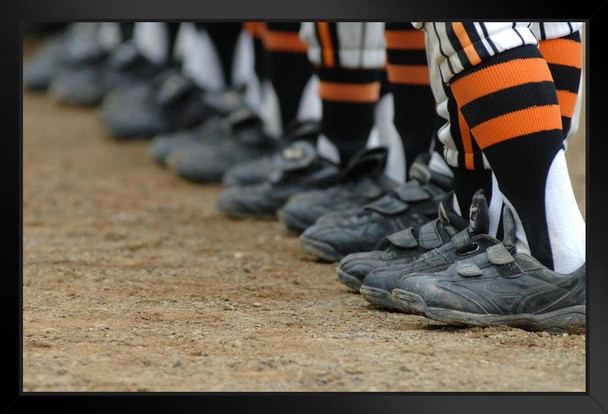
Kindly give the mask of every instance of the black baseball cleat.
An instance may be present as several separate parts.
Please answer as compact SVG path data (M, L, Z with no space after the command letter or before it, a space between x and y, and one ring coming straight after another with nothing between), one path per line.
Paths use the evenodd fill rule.
M166 159L166 164L174 170L179 176L195 182L206 183L219 183L227 169L237 164L260 158L275 152L278 146L278 140L265 132L263 121L249 109L243 109L231 115L230 130L220 139L215 139L207 141L199 141L180 147L169 154Z
M297 141L282 151L279 169L273 171L267 181L259 185L230 187L221 194L218 200L217 206L220 211L232 218L251 218L274 219L278 209L282 207L291 196L299 192L315 188L328 188L337 182L340 173L339 166L319 156L314 145L307 141Z
M489 220L486 200L481 189L474 195L470 213L470 223L468 227L452 237L450 241L437 248L427 252L414 261L407 264L394 264L371 271L364 279L360 289L362 296L370 303L381 308L396 310L400 309L391 296L392 291L397 287L400 279L411 273L433 272L445 270L456 261L470 258L501 242L488 234ZM505 236L504 242L512 245L515 240L515 234L513 230ZM510 210L504 208L503 215L511 215Z
M262 126L257 117L248 107L242 94L236 91L230 90L213 95L209 94L206 98L206 103L218 114L225 114L213 116L197 127L159 135L153 138L148 147L148 155L160 164L164 165L169 155L183 148L188 148L200 142L209 145L229 138L239 129L249 128L261 132Z
M411 227L416 228L436 218L439 204L451 187L451 178L429 170L427 166L419 160L412 165L410 172L412 180L396 188L389 194L361 208L354 214L340 216L333 213L331 221L321 216L318 222L305 230L300 237L302 247L304 252L324 261L331 262L339 261L348 254L375 250L383 250L391 245L386 236Z
M340 281L353 290L358 292L363 281L370 272L376 269L396 265L406 265L418 259L421 255L445 244L460 231L466 228L470 224L467 220L457 214L453 209L454 192L449 192L439 205L437 218L417 228L408 228L387 236L390 245L387 249L349 254L340 261L337 268L337 274ZM486 198L482 196L484 204Z
M66 34L56 36L48 40L28 58L23 67L23 82L25 87L30 90L37 91L46 91L53 80L66 64L64 55L66 46Z
M91 59L91 56L100 52L99 43L96 34L99 23L72 23L61 33L49 39L26 60L23 69L23 78L24 86L30 90L47 91L54 79L66 69Z
M391 295L399 307L409 313L422 314L431 319L458 325L497 326L503 325L531 330L542 330L555 333L584 331L586 318L586 264L569 274L560 274L547 268L527 253L516 253L514 245L499 243L487 248L486 252L477 254L471 258L457 261L444 271L411 273L402 277ZM507 230L507 226L513 226L513 222L504 222L505 231L510 233L515 230Z
M147 149L149 157L161 165L165 165L167 157L173 152L182 148L190 145L199 141L215 141L223 139L231 132L228 120L222 117L217 116L211 118L202 124L194 128L159 135L153 138L150 142Z
M186 129L199 125L214 115L225 115L216 113L215 107L205 101L213 94L208 94L194 83L190 78L177 71L168 70L162 72L153 79L148 87L130 88L124 97L114 97L103 104L102 109L102 120L109 133L116 138L149 137L164 133Z
M279 147L274 154L269 155L233 166L226 171L222 180L225 185L230 186L245 186L263 183L268 180L273 170L280 169L282 161L281 151L286 148L294 142L304 140L315 143L319 133L320 127L319 121L315 120L299 120L291 123L286 126L284 134L279 141Z
M51 82L48 89L49 95L56 101L63 104L78 106L94 106L99 104L103 98L104 88L102 88L104 72L108 59L110 53L97 42L91 41L84 45L80 45L80 47L73 47L72 52L67 54L68 64L61 70L56 75Z
M341 173L338 184L326 189L311 190L296 194L279 212L279 217L289 231L299 234L309 227L313 225L318 218L331 211L340 212L363 206L378 199L389 191L397 187L398 183L383 175L386 164L388 153L387 148L380 147L369 149L364 149L356 153Z

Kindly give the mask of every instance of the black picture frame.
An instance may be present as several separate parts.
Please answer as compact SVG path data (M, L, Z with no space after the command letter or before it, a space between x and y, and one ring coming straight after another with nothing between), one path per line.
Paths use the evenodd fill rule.
M1 371L9 387L2 390L0 408L4 412L146 412L151 411L174 412L239 411L255 409L267 413L309 413L313 411L360 413L489 413L608 413L608 324L606 320L608 305L608 275L606 269L607 192L608 164L602 142L608 139L605 120L606 70L598 57L605 54L604 39L608 12L606 0L577 2L567 9L554 2L518 0L498 4L479 1L430 0L426 1L386 0L308 0L297 2L282 0L224 0L211 2L206 0L107 0L103 1L52 0L0 0L0 56L2 103L0 118L3 134L4 156L0 162L3 196L1 205L5 252L2 307L5 356ZM588 271L586 391L579 393L442 393L438 392L424 393L38 393L22 391L23 342L22 335L23 172L22 167L22 53L21 24L25 21L192 21L251 20L432 21L461 20L574 20L587 22L586 52L587 130L587 251Z

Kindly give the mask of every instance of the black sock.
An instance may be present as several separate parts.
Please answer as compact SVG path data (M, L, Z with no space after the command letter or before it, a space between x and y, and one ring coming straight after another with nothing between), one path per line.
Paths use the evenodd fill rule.
M197 24L198 28L204 28L214 45L222 67L222 71L226 85L230 87L232 80L233 63L237 41L242 29L242 24L239 22L207 22Z
M352 156L365 147L375 122L375 108L379 98L382 70L376 69L358 69L326 68L316 68L320 81L319 92L322 102L322 111L321 134L329 139L336 147L340 155L341 164L346 165Z
M268 22L262 38L266 54L268 75L278 98L282 124L283 128L296 119L304 89L313 74L313 69L306 54L307 46L299 39L300 22L274 23Z
M428 152L432 141L435 120L434 99L431 88L425 48L424 33L413 28L412 23L387 23L385 33L387 48L387 70L394 101L394 124L401 137L405 155L406 165L408 169L419 154Z

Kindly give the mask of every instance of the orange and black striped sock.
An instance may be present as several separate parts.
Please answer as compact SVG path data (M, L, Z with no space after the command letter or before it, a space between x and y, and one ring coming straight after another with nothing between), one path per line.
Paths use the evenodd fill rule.
M545 205L545 188L550 166L556 154L563 148L561 115L555 85L546 61L536 46L522 46L494 56L472 68L464 71L452 79L450 88L475 140L486 156L497 178L501 191L514 207L521 220L532 255L549 268L554 268Z
M431 143L435 121L435 102L430 85L430 80L425 48L424 32L414 29L410 22L403 23L386 23L385 30L385 35L387 51L387 74L394 100L394 124L402 139L407 167L411 166L414 160L418 155L429 151Z
M572 116L574 112L579 91L582 63L582 49L580 32L576 32L567 36L555 39L543 40L539 41L539 49L548 64L557 90L557 94L561 112L564 139L566 138L570 130Z
M268 22L263 33L263 43L266 51L268 76L278 97L283 128L296 119L304 89L314 72L307 55L307 45L299 38L300 22L276 23Z
M352 156L366 146L368 140L375 121L375 108L380 95L382 70L376 69L347 69L332 67L317 67L317 73L320 80L319 93L322 103L321 134L326 137L335 145L339 152L342 165L346 165Z
M265 29L265 22L244 22L243 27L251 36L253 40L254 52L254 70L257 77L260 81L266 79L267 75L265 51L262 40Z

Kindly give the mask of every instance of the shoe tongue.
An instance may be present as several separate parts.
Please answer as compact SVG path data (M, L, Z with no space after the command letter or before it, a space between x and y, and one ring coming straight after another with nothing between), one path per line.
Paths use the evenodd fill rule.
M450 191L439 204L438 213L440 219L444 225L452 225L460 231L467 228L468 222L466 219L457 214L453 208L454 196L454 192Z
M384 171L388 157L388 149L384 147L375 147L377 148L364 149L355 154L348 163L342 172L342 179L352 179L364 175L372 177L376 177L382 174Z
M483 190L478 190L473 196L469 211L469 227L471 235L487 234L489 230L489 216L488 205Z
M430 158L430 154L422 154L416 158L409 170L409 177L421 183L422 184L431 183L447 191L451 190L453 187L453 179L450 177L431 170L428 165Z

